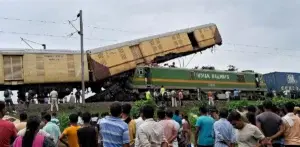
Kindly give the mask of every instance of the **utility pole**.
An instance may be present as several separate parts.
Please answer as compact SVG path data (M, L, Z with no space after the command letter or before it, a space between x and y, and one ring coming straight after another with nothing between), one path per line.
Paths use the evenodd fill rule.
M85 103L85 85L84 70L84 55L83 40L83 25L82 14L82 10L80 10L79 15L78 13L77 17L80 17L80 29L79 33L81 42L81 76L82 92L82 103Z

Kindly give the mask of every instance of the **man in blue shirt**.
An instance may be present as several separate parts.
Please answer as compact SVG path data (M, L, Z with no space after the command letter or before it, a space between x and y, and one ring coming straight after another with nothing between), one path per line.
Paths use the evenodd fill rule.
M201 116L197 119L196 123L195 144L196 145L199 147L213 147L214 143L214 136L213 129L214 119L208 115L208 109L204 106L203 106L199 108Z
M47 113L47 115L46 113L43 117L43 120L45 124L45 127L44 125L43 130L51 135L54 139L55 140L53 140L55 144L57 143L61 134L61 132L59 126L52 122L51 119L51 115Z
M57 114L54 112L52 113L51 122L56 124L56 125L60 126L60 123L58 119L57 118Z
M215 147L226 147L234 145L234 143L236 143L235 133L234 133L235 131L233 127L227 119L228 115L228 110L226 109L221 109L220 114L219 112L220 118L220 119L214 123L215 142Z
M103 142L103 146L106 147L129 147L129 142L130 142L129 138L129 134L128 125L120 118L122 111L122 105L118 102L114 102L114 103L110 105L110 110L111 116L107 116L104 118L100 120L100 125L99 123L100 128L100 132L102 136Z
M175 110L175 112L172 118L174 120L178 123L179 123L180 127L182 126L182 118L178 115L180 115L179 112L180 114L179 110Z
M239 96L239 92L241 92L237 89L234 89L234 98L235 100L239 100L240 99Z

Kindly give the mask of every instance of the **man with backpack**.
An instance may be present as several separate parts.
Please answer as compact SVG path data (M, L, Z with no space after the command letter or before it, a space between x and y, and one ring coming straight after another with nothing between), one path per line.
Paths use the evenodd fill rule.
M6 106L8 109L11 105L11 109L14 111L12 112L15 112L15 108L11 97L13 94L11 90L7 89L4 91L4 97Z

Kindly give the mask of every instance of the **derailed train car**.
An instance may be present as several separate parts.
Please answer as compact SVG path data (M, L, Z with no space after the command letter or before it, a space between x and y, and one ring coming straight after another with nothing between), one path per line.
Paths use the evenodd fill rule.
M264 95L267 90L262 74L248 71L240 72L231 71L211 70L188 69L184 68L153 67L142 66L136 68L135 74L132 80L133 82L133 87L136 89L140 89L140 91L144 91L149 88L154 89L159 89L162 85L167 89L184 90L190 93L196 93L198 88L202 91L214 91L224 93L228 90L229 91L240 90L242 96L251 99L255 99Z
M124 90L130 86L130 80L134 73L134 69L138 66L164 62L179 57L202 51L213 46L222 44L222 39L217 27L215 24L208 24L148 37L126 42L94 49L88 50L85 56L85 72L85 81L92 90L98 94L92 98L96 101L103 96L113 97L117 94L124 94ZM3 49L0 52L0 86L1 90L8 88L22 91L33 90L38 93L55 87L60 91L77 87L79 89L81 80L80 59L80 52L76 51L62 50L31 50L25 49L21 50ZM106 88L105 92L100 91L101 87Z
M101 83L106 89L106 91L99 95L97 99L103 96L108 97L105 99L109 99L110 95L114 95L116 94L124 97L123 90L130 86L130 80L133 75L134 70L137 66L150 64L153 63L160 63L179 57L202 51L213 46L222 44L222 39L217 27L215 24L209 24L180 30L157 35L117 44L90 50L88 56L91 82L95 82L96 85L91 87L97 87ZM99 81L105 81L106 82L100 82Z
M136 68L137 65L145 65L154 62L159 63L163 62L182 56L201 51L213 46L222 44L222 40L218 30L215 24L207 24L209 25L204 25L186 29L176 31L162 34L139 39L122 43L99 48L90 50L88 55L89 59L90 68L93 73L93 80L95 81L104 79Z

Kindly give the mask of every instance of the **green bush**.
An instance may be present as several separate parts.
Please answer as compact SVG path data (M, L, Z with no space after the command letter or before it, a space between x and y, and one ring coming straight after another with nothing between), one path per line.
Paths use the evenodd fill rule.
M132 107L131 111L131 115L134 119L135 118L139 117L139 112L142 107L146 105L150 105L154 107L155 109L156 107L156 105L154 101L152 100L138 100L140 101L135 101Z
M264 102L262 101L253 101L241 100L239 101L232 101L228 103L227 102L226 108L230 109L228 110L233 110L239 108L239 107L243 107L251 105L257 106L262 104ZM281 98L276 97L278 98L273 98L271 99L274 105L278 106L282 106L286 103L288 102L292 102L296 105L300 105L300 100L298 99Z
M223 107L227 108L229 110L234 110L240 107L243 107L251 105L257 106L262 104L263 101L252 101L244 100L241 100L237 101L223 102L221 103L223 104L218 104L219 107L217 108L219 109ZM194 106L190 107L189 107L184 111L187 115L188 113L189 120L193 128L196 123L196 121L199 115L199 107L204 105L207 106L207 102L203 101L205 102L197 102ZM275 105L277 106L281 106L288 102L292 102L296 104L296 105L300 105L300 99L296 99L278 98L273 98L272 100ZM226 103L225 106L223 103Z
M233 110L238 108L241 107L249 106L250 105L249 101L245 100L241 100L239 101L232 101L228 103L227 102L226 108L230 110Z
M69 115L65 113L62 113L58 115L58 119L60 123L60 130L62 131L66 128L68 127L69 123Z

